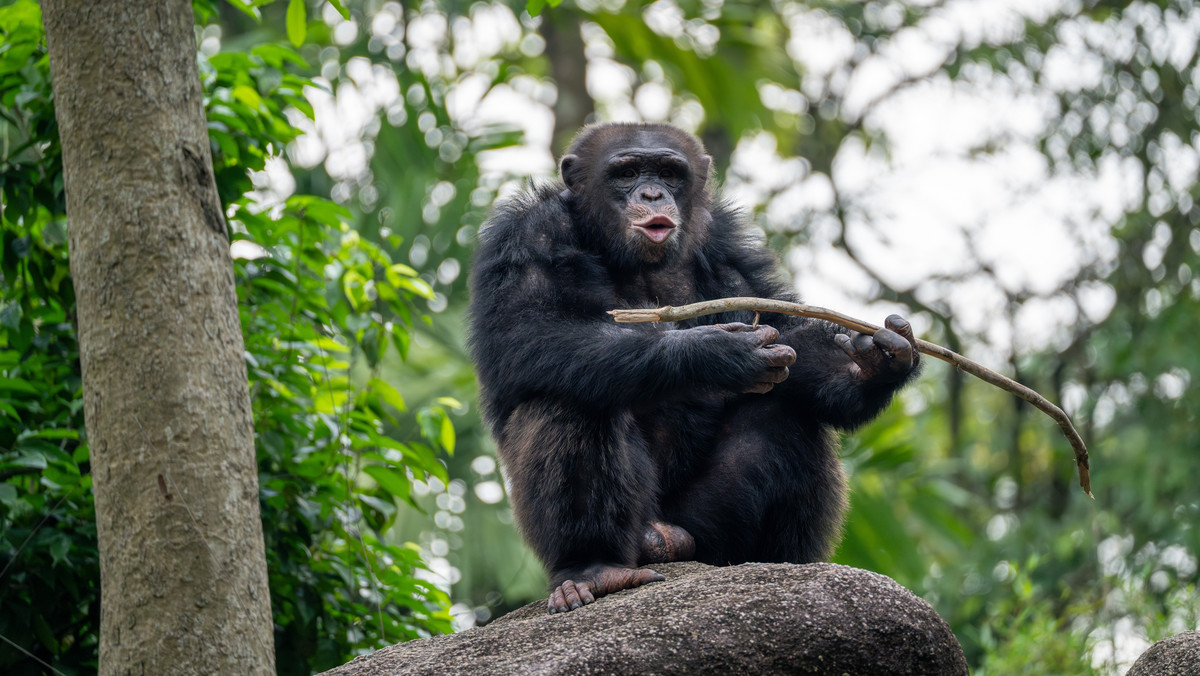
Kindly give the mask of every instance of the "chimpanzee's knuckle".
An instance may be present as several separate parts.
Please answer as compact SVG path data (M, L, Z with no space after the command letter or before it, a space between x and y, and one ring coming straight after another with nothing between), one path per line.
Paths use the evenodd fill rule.
M762 325L760 325L757 330L758 337L762 344L766 345L774 343L779 339L779 331L773 327Z

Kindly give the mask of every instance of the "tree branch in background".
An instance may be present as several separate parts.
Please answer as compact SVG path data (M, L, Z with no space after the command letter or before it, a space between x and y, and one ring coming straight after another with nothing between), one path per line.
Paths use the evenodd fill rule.
M678 321L716 313L739 311L768 312L821 319L864 334L873 335L880 327L825 308L771 299L736 297L701 302L677 307L666 306L655 309L631 309L610 311L617 322L625 323ZM1080 485L1089 497L1093 497L1090 488L1089 458L1086 446L1067 415L1060 408L1032 389L940 345L917 339L916 344L920 352L950 363L957 368L1027 401L1056 421L1074 450Z

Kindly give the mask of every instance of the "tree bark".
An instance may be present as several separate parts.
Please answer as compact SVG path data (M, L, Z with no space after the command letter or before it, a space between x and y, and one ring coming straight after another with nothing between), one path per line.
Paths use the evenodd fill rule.
M98 2L44 0L43 9L63 155L69 226L70 265L75 287L85 415L96 506L101 575L100 673L274 673L273 630L259 508L252 419L227 233L214 182L198 73L191 3L181 0Z

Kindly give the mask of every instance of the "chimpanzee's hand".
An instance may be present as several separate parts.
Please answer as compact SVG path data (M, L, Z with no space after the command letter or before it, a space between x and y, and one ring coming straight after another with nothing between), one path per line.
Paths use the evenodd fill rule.
M796 361L796 352L789 346L775 343L779 338L779 331L772 327L764 325L756 327L740 323L718 324L711 327L728 332L745 340L753 345L754 351L753 365L749 381L736 391L744 393L767 393L777 384L786 380L790 373L788 367Z
M850 367L851 376L860 382L880 384L897 383L906 379L919 365L919 355L911 325L902 317L892 314L885 321L885 326L872 336L855 332L835 335L834 339L837 344L852 360Z

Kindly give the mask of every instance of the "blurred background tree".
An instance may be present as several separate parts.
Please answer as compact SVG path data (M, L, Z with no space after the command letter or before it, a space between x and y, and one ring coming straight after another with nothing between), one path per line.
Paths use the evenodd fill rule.
M1200 127L1200 10L1190 1L1116 3L1099 1L759 2L732 0L567 0L532 17L523 2L287 2L261 7L239 0L199 14L198 45L203 65L292 40L303 63L248 67L260 94L287 71L312 79L301 100L279 103L291 129L257 164L226 162L229 176L251 180L222 194L231 205L247 190L264 213L309 213L295 206L296 195L324 195L343 208L349 231L424 282L408 313L433 317L429 324L386 310L377 319L406 327L386 350L362 328L361 359L346 363L348 387L392 383L410 407L441 407L458 431L444 471L414 471L407 495L382 494L364 513L391 546L414 542L429 569L415 574L449 593L456 627L481 623L544 594L544 577L515 532L490 441L477 416L473 374L463 348L465 281L475 236L492 201L554 171L554 159L579 125L592 120L670 121L700 135L714 156L726 194L743 206L781 256L806 300L867 318L902 311L924 336L998 367L1063 404L1092 450L1094 503L1076 489L1070 451L1054 425L1028 406L936 363L876 424L846 439L843 455L852 480L852 510L837 561L888 574L932 602L963 642L975 674L1023 673L1032 662L1046 673L1121 673L1151 641L1200 625L1196 596L1200 452L1193 378L1200 366L1198 298ZM65 566L62 545L39 539L14 555L38 520L53 514L56 537L87 525L85 495L42 486L57 476L29 466L21 437L71 453L53 429L79 426L77 410L51 425L46 400L23 391L14 369L51 348L12 343L31 310L14 302L19 274L6 264L0 322L10 341L0 354L0 410L21 425L0 441L0 523L5 608L18 571ZM5 85L1 145L5 184L5 260L28 261L29 239L8 224L22 186L53 191L52 173L13 179L35 153L54 155L53 129L32 127L24 112L38 100ZM297 672L381 643L380 632L347 643L358 624L312 623L299 642L329 641L326 659L302 657ZM385 419L378 434L396 440L437 439L443 419L431 414ZM0 633L48 658L64 654L62 623L36 635L20 621L0 628ZM231 155L225 120L209 108L217 159ZM8 47L0 77L37 77ZM88 560L71 550L69 579L89 585ZM70 624L75 650L85 651L93 617ZM63 322L53 314L28 333L32 342ZM44 609L42 588L24 588L28 606ZM3 652L5 664L28 665L17 652ZM332 602L318 595L301 615ZM289 312L267 331L285 331Z

